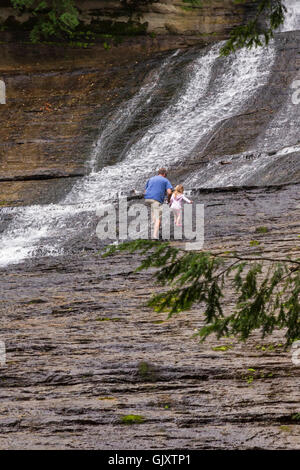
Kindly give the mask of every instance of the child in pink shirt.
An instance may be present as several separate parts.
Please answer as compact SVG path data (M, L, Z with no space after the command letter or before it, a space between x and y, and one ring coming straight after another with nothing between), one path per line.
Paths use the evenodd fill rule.
M174 214L175 224L177 226L181 226L181 215L183 203L184 201L190 204L193 202L183 195L184 191L184 188L182 184L175 186L175 190L171 197L170 202L170 207Z

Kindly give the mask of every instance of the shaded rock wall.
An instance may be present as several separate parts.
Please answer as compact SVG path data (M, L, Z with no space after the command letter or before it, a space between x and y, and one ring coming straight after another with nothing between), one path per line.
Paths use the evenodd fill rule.
M110 31L122 33L130 30L128 23L133 27L132 32L145 32L161 34L183 34L188 35L201 34L226 34L235 25L240 24L253 13L253 2L247 1L239 5L230 0L204 0L201 6L189 5L180 0L163 0L139 7L127 8L118 0L86 0L76 2L80 12L80 20L86 24L91 24L101 31ZM10 6L10 2L5 2L4 6L0 7L0 23L12 26L15 22L24 23L31 19L28 13L19 15Z
M226 32L234 25L244 21L245 14L251 14L253 5L249 6L251 2L247 2L241 6L234 4L232 0L222 0L204 1L202 6L191 6L179 0L161 0L151 4L138 7L131 11L130 19L141 24L146 23L147 31L162 34L205 34L222 33ZM117 21L128 22L128 12L121 6L119 1L88 1L79 3L82 10L82 16L85 22L98 21L104 21L113 18Z

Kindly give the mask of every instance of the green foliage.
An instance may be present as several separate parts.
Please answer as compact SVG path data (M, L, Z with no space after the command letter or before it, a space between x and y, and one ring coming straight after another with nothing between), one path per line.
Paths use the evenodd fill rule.
M209 252L184 252L177 248L170 246L169 242L161 242L149 240L137 240L110 247L103 256L108 256L118 251L138 252L145 256L136 271L152 268L159 268L155 274L156 279L159 284L167 287L163 292L154 295L147 304L159 312L169 311L169 317L182 311L190 309L195 303L200 305L203 310L203 316L206 324L197 334L203 340L213 332L218 337L236 335L242 340L246 340L255 329L260 329L263 337L271 334L277 328L281 329L285 328L286 344L290 343L300 336L300 301L300 259L276 259L250 256L242 257L236 254L217 256ZM225 315L223 309L223 301L225 293L229 288L233 293L235 304L232 313Z
M13 7L21 12L28 11L37 20L30 33L30 38L33 43L48 39L53 36L64 38L67 38L78 25L79 23L78 16L79 14L77 9L74 4L74 0L45 0L41 1L37 0L11 0Z
M255 17L245 25L238 26L231 31L230 38L222 48L221 53L222 56L226 56L240 48L245 47L249 49L253 47L267 45L273 36L275 31L284 23L286 8L282 0L259 0ZM261 27L260 24L261 19L265 20L266 24L266 27ZM251 0L256 4L258 0ZM241 3L240 0L235 3Z
M121 423L124 424L129 425L136 424L140 424L144 422L144 417L140 415L126 415L121 418Z
M78 29L79 21L79 11L75 4L75 0L11 0L13 7L21 12L27 12L32 15L35 21L30 33L30 38L33 43L48 39L54 36L64 39L68 39L72 38L72 33ZM283 24L286 10L282 0L252 0L256 13L255 17L245 25L238 26L231 31L230 38L226 43L221 50L221 55L227 55L242 47L250 48L254 46L260 46L268 43L273 36L274 32L279 26ZM129 18L141 6L157 2L159 0L119 0L122 5L128 12ZM203 5L203 0L182 0L188 6L183 6L184 9L192 9ZM265 20L267 26L261 27L261 20ZM233 0L237 4L244 3L244 0ZM137 28L135 34L140 34L141 30ZM81 47L87 47L87 42L81 42L85 45ZM144 34L146 29L141 25ZM118 22L112 24L113 29Z
M184 2L182 3L192 4L194 6L203 6L203 0L181 0Z
M271 344L267 344L257 345L256 348L257 350L266 351L268 352L278 350L278 349L283 347L283 344L281 343L276 344L270 343Z
M289 426L285 425L281 425L280 428L281 431L290 433L291 432L291 428Z
M144 377L148 374L149 370L149 366L147 362L142 361L142 362L139 363L138 368L139 374Z
M250 246L259 246L260 244L260 242L256 240L252 240L249 242Z
M145 361L141 361L138 365L137 372L138 375L142 380L147 381L153 382L157 380L157 374L154 365Z
M189 11L193 10L193 7L202 7L203 5L203 0L182 0L183 2L184 3L188 5L189 6L182 6L181 8L184 10Z
M221 346L212 347L212 350L215 351L225 352L233 348L232 347L231 345L219 345Z
M267 227L263 226L259 226L261 227L257 227L255 230L256 233L259 233L264 234L268 232L269 231Z
M119 318L115 318L103 317L100 317L96 318L96 321L104 322L105 321L119 322L120 320Z

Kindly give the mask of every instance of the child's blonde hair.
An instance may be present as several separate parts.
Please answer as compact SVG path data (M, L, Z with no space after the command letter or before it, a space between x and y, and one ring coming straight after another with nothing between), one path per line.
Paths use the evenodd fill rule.
M182 184L180 184L176 186L175 189L174 194L173 192L174 197L177 197L178 194L183 194L184 190L184 188Z

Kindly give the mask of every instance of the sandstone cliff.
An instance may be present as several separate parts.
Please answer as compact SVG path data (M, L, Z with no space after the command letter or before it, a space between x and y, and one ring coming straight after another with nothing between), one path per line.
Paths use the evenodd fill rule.
M180 0L162 0L132 8L127 8L118 0L85 0L76 2L80 12L80 20L85 24L89 24L96 30L100 32L108 32L124 34L132 32L144 33L143 32L162 34L207 35L226 35L232 27L243 22L253 14L253 2L247 1L237 5L233 0L205 0L198 6L188 4ZM12 30L20 24L30 23L32 19L28 13L19 14L12 8L9 0L6 0L0 8L0 23Z

